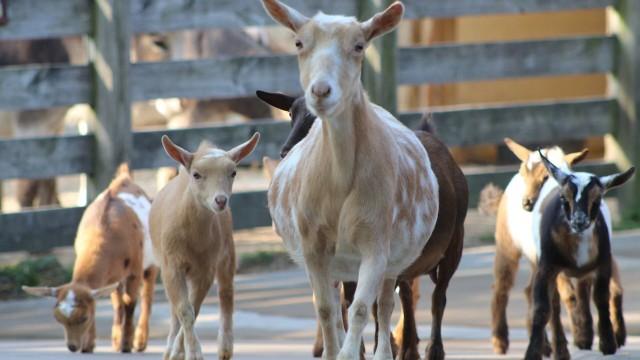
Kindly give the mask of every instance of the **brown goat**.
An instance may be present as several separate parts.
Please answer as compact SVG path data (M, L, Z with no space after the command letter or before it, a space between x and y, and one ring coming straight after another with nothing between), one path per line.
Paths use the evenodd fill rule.
M231 212L228 206L238 163L253 151L259 140L259 134L255 133L251 139L227 152L204 144L194 154L174 144L167 136L163 136L162 143L167 154L181 165L178 176L172 179L158 194L151 209L150 222L154 251L160 262L165 290L171 305L171 326L164 358L203 359L200 344L194 331L194 324L202 303L216 277L218 281L218 292L221 310L218 340L218 358L231 359L233 351L232 316L233 310L233 280L235 272L235 253Z
M122 165L116 177L105 191L98 196L86 209L81 220L74 246L76 254L72 280L69 284L62 285L58 287L22 287L25 291L33 295L55 297L54 317L64 326L66 342L70 351L92 352L95 346L95 298L111 295L114 312L114 321L112 329L112 344L115 351L130 352L132 348L140 352L146 348L148 336L148 325L156 277L158 271L151 250L151 244L148 229L148 213L150 206L150 200L141 188L134 183L126 165ZM133 319L136 303L142 285L142 309L134 337Z

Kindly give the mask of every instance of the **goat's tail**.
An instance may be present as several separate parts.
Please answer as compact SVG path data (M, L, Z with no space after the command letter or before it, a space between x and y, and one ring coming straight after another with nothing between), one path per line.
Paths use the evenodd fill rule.
M500 200L503 195L504 191L500 188L492 183L488 183L483 189L480 194L478 205L478 209L481 214L489 216L494 216L497 214Z
M424 131L433 135L436 135L436 131L435 126L433 122L433 115L431 112L427 112L425 113L424 113L420 122L417 129L416 130Z

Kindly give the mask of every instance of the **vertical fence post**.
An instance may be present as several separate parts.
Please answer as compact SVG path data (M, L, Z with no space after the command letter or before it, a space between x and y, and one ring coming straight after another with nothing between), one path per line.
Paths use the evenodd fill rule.
M132 144L128 75L130 62L130 38L131 34L130 15L130 0L94 0L93 13L93 28L89 38L89 51L94 80L93 89L92 105L99 121L92 127L96 138L94 169L88 183L88 200L92 199L108 185L118 165L122 162L127 161Z
M393 114L397 114L397 102L396 93L397 89L396 78L396 60L397 38L397 28L396 30L373 41L370 45L365 55L365 60L363 65L362 76L365 88L373 102L381 106ZM363 21L368 19L376 13L383 10L393 2L393 0L358 0L358 20Z
M613 127L614 142L610 147L615 161L619 167L625 170L631 165L640 166L640 129L638 116L640 112L640 1L634 0L619 0L616 6L618 25L617 33L619 41L619 52L617 57L616 82L617 99L620 106L620 110ZM640 174L636 174L620 191L620 200L623 218L640 221Z

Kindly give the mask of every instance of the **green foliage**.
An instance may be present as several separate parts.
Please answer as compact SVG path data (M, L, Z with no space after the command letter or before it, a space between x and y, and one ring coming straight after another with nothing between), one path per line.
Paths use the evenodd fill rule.
M0 268L0 299L6 299L13 298L24 295L20 288L24 285L29 286L56 286L70 281L72 273L70 269L64 268L52 254L38 258L30 259L25 260L14 266L9 266Z
M613 225L613 230L616 231L635 229L636 229L640 228L640 218L636 217L625 217Z

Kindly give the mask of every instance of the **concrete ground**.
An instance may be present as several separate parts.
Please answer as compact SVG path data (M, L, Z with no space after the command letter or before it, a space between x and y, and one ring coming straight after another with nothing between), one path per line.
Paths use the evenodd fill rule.
M296 268L285 271L236 276L235 351L235 359L309 359L316 325L307 278L302 270ZM443 329L445 348L448 359L521 359L527 344L523 289L529 273L528 265L523 261L512 296L508 312L511 329L512 346L508 356L495 356L492 352L490 340L490 303L492 278L493 246L465 248L465 255L449 289ZM0 359L58 359L76 357L87 359L160 358L164 348L164 340L168 330L168 304L159 288L151 322L151 340L147 353L126 355L113 353L110 346L111 307L107 299L100 301L98 308L98 347L93 355L70 354L64 345L62 330L51 315L52 299L31 299L0 303ZM640 272L640 245L640 231L617 233L613 242L615 254L621 267L625 293L625 314L629 335L628 344L610 359L640 359L640 283L634 280ZM206 302L197 324L197 330L207 358L215 358L218 321L218 302L213 290ZM421 298L417 313L422 352L427 344L430 319L428 301L432 286L425 277L421 285ZM596 359L601 357L600 353L572 349L573 359ZM367 348L370 353L373 329L371 325L366 328Z

